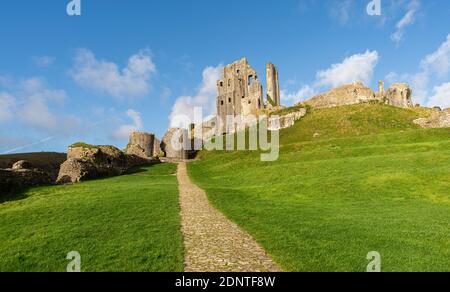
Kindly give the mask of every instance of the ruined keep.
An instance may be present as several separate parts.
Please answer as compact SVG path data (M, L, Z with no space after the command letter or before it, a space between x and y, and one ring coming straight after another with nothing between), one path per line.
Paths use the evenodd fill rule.
M259 110L263 107L263 89L261 83L258 79L257 73L248 63L247 59L244 58L224 67L222 74L222 79L217 82L218 93L217 104L217 118L220 119L218 133L227 133L226 124L226 120L227 116L240 116L257 115Z
M267 106L270 107L277 107L281 106L281 100L280 93L279 80L278 71L274 64L270 63L268 63L266 67L266 71L267 93Z
M133 146L139 146L144 152L145 157L154 157L155 141L155 135L153 134L141 132L135 132L130 134L128 147L127 148L127 154L128 150L132 150ZM129 153L130 154L137 154L135 153Z
M228 132L226 128L226 120L227 116L240 117L244 118L251 115L258 116L261 110L266 108L263 91L263 87L258 78L257 72L249 64L246 58L242 59L224 67L221 78L217 83L218 92L217 103L217 134L224 134ZM270 107L280 105L280 94L277 68L270 62L267 66L267 83L268 92L267 96L269 100Z

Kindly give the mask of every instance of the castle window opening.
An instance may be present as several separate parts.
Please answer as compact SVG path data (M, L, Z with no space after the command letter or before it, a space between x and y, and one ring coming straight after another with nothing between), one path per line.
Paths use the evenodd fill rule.
M248 85L251 85L252 84L254 80L254 76L252 75L251 74L248 78Z
M229 98L229 103L231 103L231 98Z

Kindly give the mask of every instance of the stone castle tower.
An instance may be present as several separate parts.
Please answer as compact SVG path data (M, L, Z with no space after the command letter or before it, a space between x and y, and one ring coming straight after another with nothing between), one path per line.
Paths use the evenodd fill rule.
M145 156L149 157L153 157L154 155L155 136L154 134L139 132L135 132L130 134L129 143L129 145L136 145L141 147L145 152Z
M217 82L218 93L217 102L217 133L222 134L227 132L226 125L226 120L227 116L238 116L245 117L251 115L257 116L266 106L264 99L263 87L258 78L257 72L249 64L246 58L242 59L224 67L222 74L222 78ZM281 105L278 71L272 63L268 63L266 68L267 86L267 96L268 100L267 107L273 108Z
M221 122L221 129L217 129L219 133L226 133L226 116L240 116L257 115L259 110L264 108L263 91L261 83L258 79L257 73L248 63L247 59L245 58L224 67L222 74L222 78L217 83L218 90L217 105L217 117Z
M281 106L280 90L279 85L279 80L278 71L274 64L270 63L268 63L266 67L266 71L267 91L267 106L270 107L277 107Z

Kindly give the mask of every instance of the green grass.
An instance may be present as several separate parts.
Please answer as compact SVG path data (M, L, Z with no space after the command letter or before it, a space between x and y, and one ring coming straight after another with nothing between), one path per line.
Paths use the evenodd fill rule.
M418 117L417 111L399 109L381 105L361 105L340 108L314 111L291 128L281 132L281 148L280 159L275 162L260 162L260 152L202 152L203 160L189 164L189 174L207 193L211 202L231 219L248 231L274 258L286 271L365 271L368 262L366 258L369 251L377 251L382 255L382 271L450 271L450 129L426 130L417 128L411 121ZM322 135L313 138L318 131Z
M172 164L165 164L137 169L128 175L96 181L91 181L69 186L40 187L28 190L26 199L0 204L0 271L65 271L69 261L65 258L70 251L78 251L81 255L82 271L183 271L183 248L180 227L177 180L175 176L176 166Z

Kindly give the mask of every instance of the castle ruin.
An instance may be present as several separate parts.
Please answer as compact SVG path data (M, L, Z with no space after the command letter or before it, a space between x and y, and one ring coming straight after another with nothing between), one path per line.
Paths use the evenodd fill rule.
M218 94L217 101L217 134L223 134L229 132L226 126L226 120L228 116L236 117L258 116L261 110L270 107L276 107L280 105L280 93L278 72L275 66L271 62L267 66L267 96L268 102L265 103L262 84L258 78L258 73L249 64L246 58L242 59L224 67L221 79L217 81Z
M281 105L281 100L279 84L279 80L278 71L274 64L270 63L268 63L266 67L266 71L267 91L267 106L270 107L280 107Z

